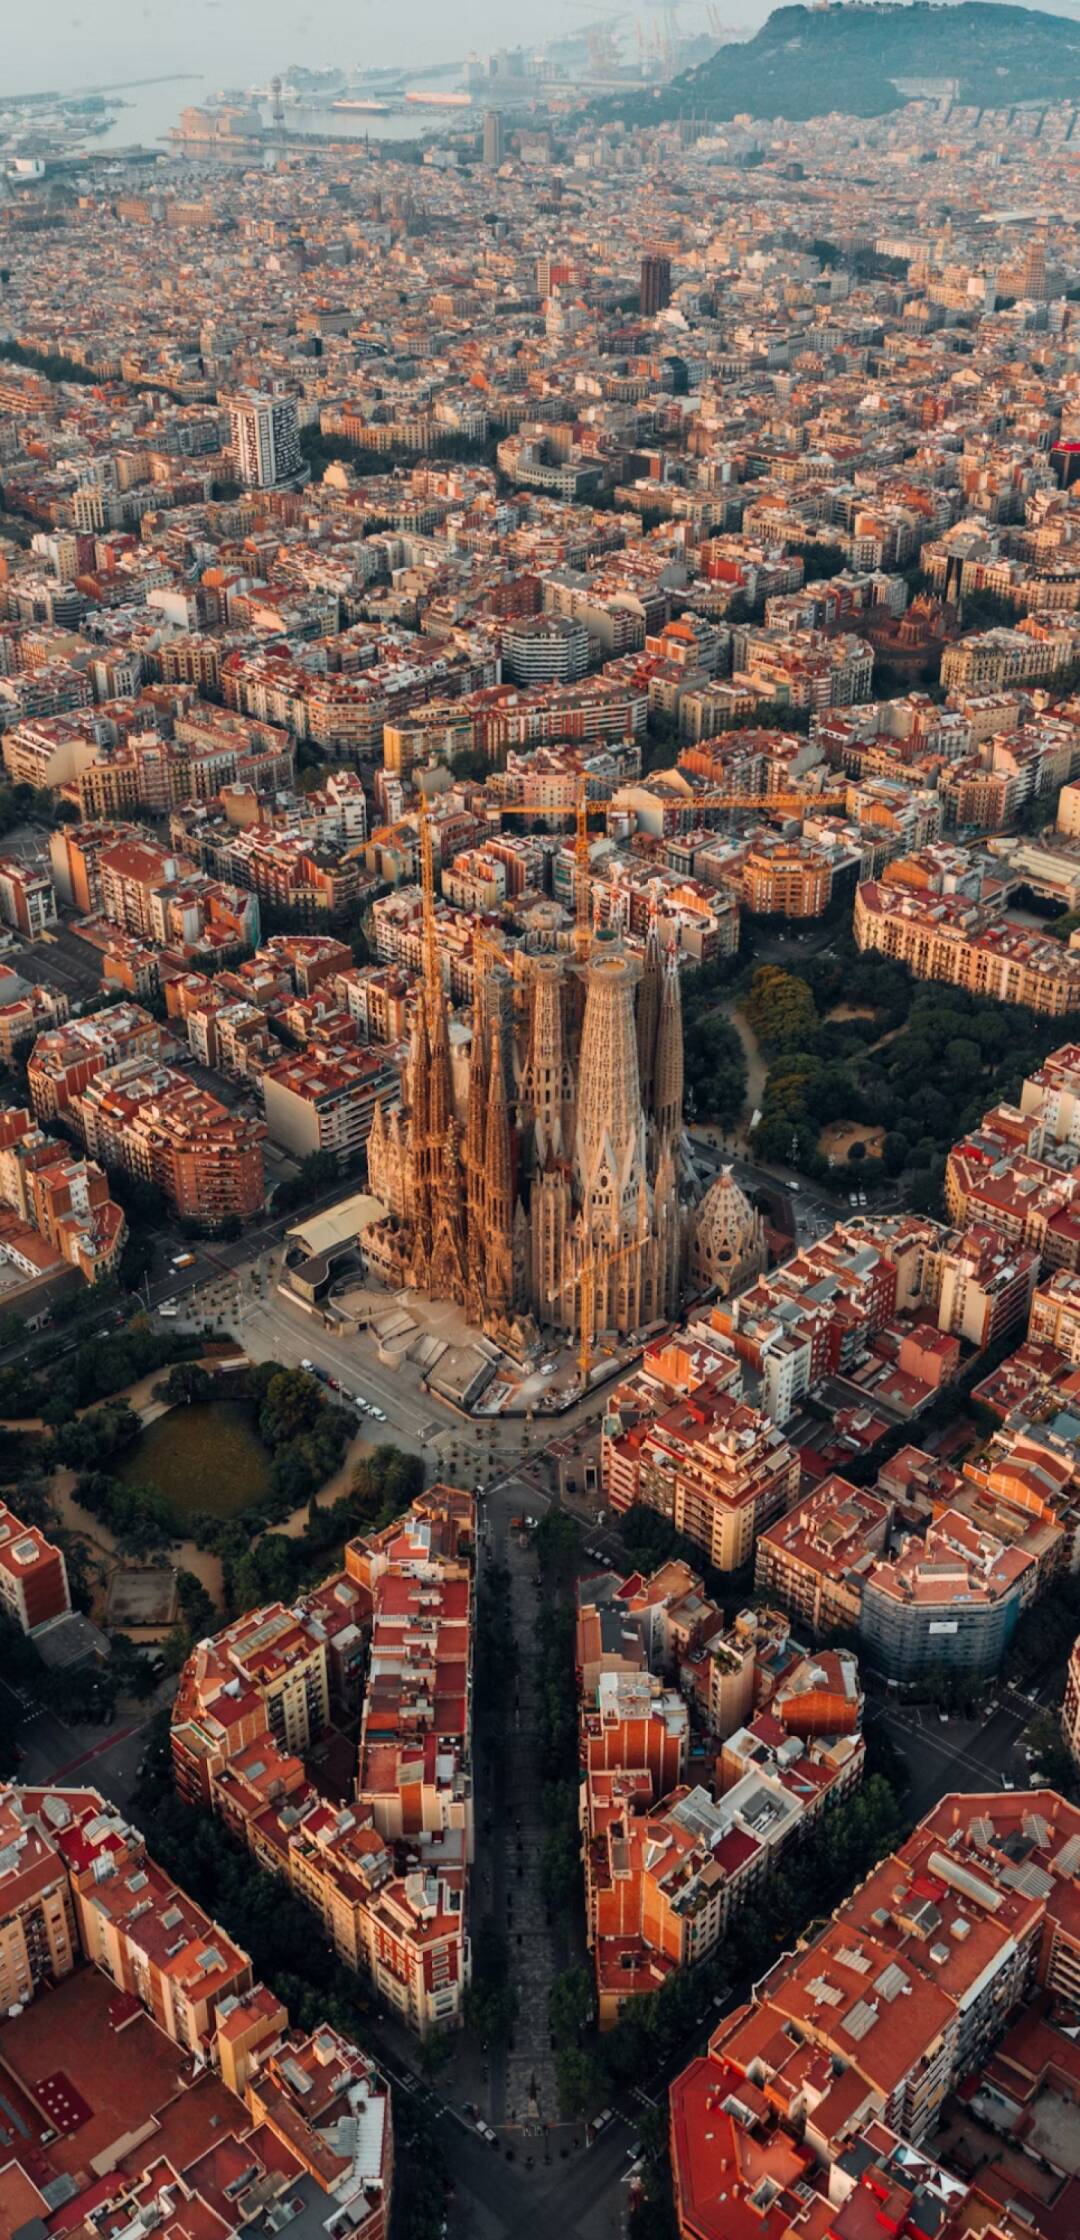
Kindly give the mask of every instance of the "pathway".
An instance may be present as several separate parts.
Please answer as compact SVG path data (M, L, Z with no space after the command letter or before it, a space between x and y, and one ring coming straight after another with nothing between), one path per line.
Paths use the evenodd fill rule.
M530 1545L522 1546L509 1525L510 1515L537 1503L536 1493L513 1478L488 1503L489 1560L504 1563L509 1573L513 1630L519 1656L513 1701L508 1701L503 1712L508 1739L504 1793L485 1798L485 1816L492 1814L492 1836L481 1843L482 1866L490 1866L491 1882L479 1892L481 1902L489 1898L509 1943L511 1981L518 1996L513 2045L493 2062L490 2094L491 2120L496 2124L557 2124L559 2117L554 2054L550 2044L549 1997L554 1978L567 1963L559 1931L548 1922L541 1877L545 1824L537 1739L536 1621L539 1604L538 1566Z
M749 1142L749 1128L754 1112L762 1106L768 1071L768 1066L755 1036L738 1005L734 999L727 999L719 1007L721 1013L733 1027L741 1043L747 1067L747 1089L738 1140L746 1147Z

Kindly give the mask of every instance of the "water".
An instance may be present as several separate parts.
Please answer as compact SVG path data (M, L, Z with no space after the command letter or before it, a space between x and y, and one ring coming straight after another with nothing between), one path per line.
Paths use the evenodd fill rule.
M234 81L215 74L127 90L119 97L126 105L110 112L111 120L108 131L94 135L87 145L91 150L160 143L178 121L182 108L201 104ZM446 123L448 114L416 107L403 114L377 115L334 111L329 108L285 106L286 127L292 133L387 140L415 140ZM471 111L448 112L450 122L469 122ZM271 123L271 109L263 103L259 110L265 124ZM239 80L234 90L247 90Z
M143 0L62 0L58 10L11 9L3 35L3 92L56 91L69 93L176 73L194 73L189 82L132 87L121 95L132 106L118 111L115 129L96 144L155 140L177 120L180 108L224 87L246 88L297 62L308 67L416 66L417 62L445 63L500 46L535 43L578 29L565 0L520 0L509 17L503 0L462 0L452 12L434 0L414 0L407 13L356 0L194 0L184 8ZM369 118L366 128L384 131L401 120ZM333 130L357 129L357 120L334 116Z

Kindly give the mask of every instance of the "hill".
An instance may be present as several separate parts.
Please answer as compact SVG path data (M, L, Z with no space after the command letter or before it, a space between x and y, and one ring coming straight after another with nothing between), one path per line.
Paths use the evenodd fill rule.
M796 121L836 112L862 116L885 114L921 91L950 90L961 105L1002 109L1016 102L1080 98L1080 23L1040 11L979 0L936 6L915 0L909 5L834 5L822 10L797 5L778 8L751 41L724 47L665 86L598 104L603 113L639 125L685 115L724 120L739 114Z

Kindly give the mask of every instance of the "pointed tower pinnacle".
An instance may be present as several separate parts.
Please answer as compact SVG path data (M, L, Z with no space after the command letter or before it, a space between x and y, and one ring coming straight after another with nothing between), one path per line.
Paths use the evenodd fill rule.
M650 912L648 932L645 946L643 974L637 991L636 1032L642 1105L647 1115L652 1115L657 1033L659 1018L663 971L662 955L658 933L656 912L654 907Z
M497 1014L492 1023L490 1072L485 1134L485 1163L486 1301L489 1312L499 1316L511 1310L513 1295L513 1169L501 1021Z
M654 1106L657 1127L662 1140L674 1140L683 1125L684 1059L680 985L676 950L671 946L665 963L657 1034Z
M521 1082L520 1105L535 1130L537 1160L541 1165L550 1152L564 1158L569 1147L572 1122L573 1086L572 1073L566 1053L563 1004L565 979L563 960L553 956L539 956L534 962L528 1052Z
M468 1290L467 1309L471 1321L482 1322L485 1296L485 1142L488 1094L487 1039L478 1009L474 1006L472 1047L470 1060L464 1157L466 1182Z

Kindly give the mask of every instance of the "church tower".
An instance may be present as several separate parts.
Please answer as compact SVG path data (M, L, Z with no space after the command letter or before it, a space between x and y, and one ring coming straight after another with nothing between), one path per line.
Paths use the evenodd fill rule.
M654 1109L658 1133L662 1142L673 1142L683 1127L684 1057L680 983L676 949L670 948L664 968L656 1044Z
M485 1145L488 1092L485 1034L474 1007L473 1041L470 1060L464 1156L467 1224L467 1303L470 1320L480 1323L483 1319L485 1291Z
M432 1295L464 1304L467 1292L465 1211L462 1189L457 1124L451 1120L445 1134L440 1165L434 1188L432 1216L433 1235L429 1282Z
M513 1291L514 1200L512 1151L501 1021L497 1015L493 1022L485 1132L485 1187L484 1220L486 1251L484 1274L484 1292L488 1315L497 1317L512 1312L515 1304Z
M572 1140L573 1076L565 1045L564 997L565 973L563 960L555 956L538 957L533 965L529 1041L521 1081L520 1100L523 1117L534 1129L536 1163L541 1166L550 1152L560 1159L567 1155Z
M659 1021L663 974L662 958L655 911L651 914L645 947L643 971L637 994L636 1028L641 1099L646 1115L652 1114L657 1033Z

